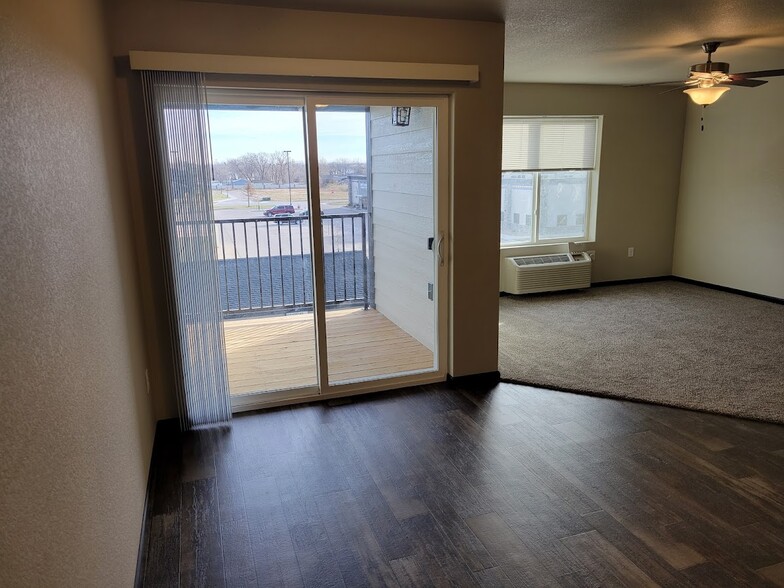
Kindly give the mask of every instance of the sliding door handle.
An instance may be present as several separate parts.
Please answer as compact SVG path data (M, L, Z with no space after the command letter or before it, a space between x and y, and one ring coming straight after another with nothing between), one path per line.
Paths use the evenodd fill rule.
M443 251L444 243L444 234L439 232L436 248L437 253L439 262L439 266L444 266L444 249Z

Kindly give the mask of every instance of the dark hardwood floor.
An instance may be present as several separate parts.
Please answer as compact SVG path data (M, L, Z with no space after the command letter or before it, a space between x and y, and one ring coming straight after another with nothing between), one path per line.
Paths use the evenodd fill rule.
M451 389L444 385L365 397L332 406L323 403L249 414L235 418L229 427L184 434L159 426L152 466L148 544L143 551L144 586L654 586L784 586L784 427L663 407L500 384L489 391Z

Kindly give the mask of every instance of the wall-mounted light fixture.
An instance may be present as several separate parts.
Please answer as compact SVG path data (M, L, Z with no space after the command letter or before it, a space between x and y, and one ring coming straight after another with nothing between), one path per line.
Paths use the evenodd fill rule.
M392 125L397 126L408 126L410 122L411 107L392 107Z

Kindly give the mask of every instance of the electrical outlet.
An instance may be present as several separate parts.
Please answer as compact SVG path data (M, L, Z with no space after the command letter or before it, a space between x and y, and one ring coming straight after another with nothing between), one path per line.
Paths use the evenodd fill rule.
M628 247L628 249L627 254L629 258L634 257L635 252L635 248L633 247Z

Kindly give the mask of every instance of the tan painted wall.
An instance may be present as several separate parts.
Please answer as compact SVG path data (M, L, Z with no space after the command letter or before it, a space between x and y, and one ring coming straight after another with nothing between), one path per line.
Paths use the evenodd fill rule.
M435 303L427 298L427 283L435 283L435 265L434 252L427 249L427 239L435 236L433 223L434 199L434 170L435 108L412 108L410 126L392 126L389 107L374 107L370 109L371 129L372 216L374 231L375 308L430 350L435 352Z
M381 82L373 84L322 84L319 88L377 92L415 91L451 96L453 109L453 171L454 205L452 211L453 288L452 375L463 375L497 370L498 266L486 261L497 257L500 211L500 143L504 30L503 24L300 11L173 0L117 0L108 6L112 53L121 59L130 49L289 57L478 64L480 68L481 83L471 86L426 85L414 86ZM146 134L139 102L138 75L127 71L127 64L117 69L132 200L138 221L143 266L145 310L151 322L153 354L161 360L155 365L156 413L160 418L176 413L168 378L171 363L161 305L161 280L151 201ZM313 83L301 80L265 80L262 86L302 89Z
M773 78L767 85L752 89L736 87L707 109L689 105L684 137L684 148L675 245L674 268L675 275L784 299L784 159L784 80ZM704 115L704 131L700 131L700 115Z
M627 88L614 86L533 84L505 84L504 115L603 115L602 139L595 243L586 243L582 248L596 250L592 281L597 282L666 275L671 274L675 217L678 194L686 98L680 93L661 94L659 88ZM501 257L549 251L551 247L534 249L518 248L502 251ZM627 257L627 247L635 247L635 257Z
M0 586L130 586L134 577L154 425L144 381L144 354L135 266L122 171L119 162L113 90L99 4L91 0L32 0L3 3L0 9L0 188L4 205L0 221L0 326L0 449Z

